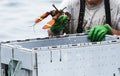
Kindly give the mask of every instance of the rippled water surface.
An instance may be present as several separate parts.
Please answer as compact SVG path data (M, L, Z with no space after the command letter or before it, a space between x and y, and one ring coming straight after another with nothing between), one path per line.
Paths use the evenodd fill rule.
M52 9L55 9L52 6L52 4L55 4L58 8L61 2L60 0L59 1L57 0L0 0L0 41L15 40L22 39L35 38L42 37L46 37L47 35L47 30L43 30L42 27L47 21L51 19L51 17L49 17L45 19L41 22L37 24L34 28L33 30L33 27L31 27L34 23L35 18L43 13Z

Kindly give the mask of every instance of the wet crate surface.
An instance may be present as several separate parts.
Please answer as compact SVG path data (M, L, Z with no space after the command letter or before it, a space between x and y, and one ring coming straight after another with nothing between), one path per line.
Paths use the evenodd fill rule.
M17 45L22 47L32 49L30 48L41 47L45 47L54 46L63 45L74 44L85 43L89 43L90 41L87 37L87 35L82 34L84 35L78 35L74 34L72 35L68 35L57 38L58 37L49 38L51 37L43 38L38 38L30 40L30 39L16 42L12 42L9 44ZM110 36L109 35L107 36L106 37L103 41L116 40L116 37Z

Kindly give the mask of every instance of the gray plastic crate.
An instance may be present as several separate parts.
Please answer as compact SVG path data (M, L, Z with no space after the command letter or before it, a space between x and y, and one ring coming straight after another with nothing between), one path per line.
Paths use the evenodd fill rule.
M67 35L59 37L54 37L38 38L21 40L11 41L2 42L1 46L1 50L0 50L2 54L1 60L3 64L8 64L11 58L16 60L18 61L22 61L22 68L17 74L17 76L21 76L20 73L23 72L25 72L21 74L29 76L73 76L119 76L120 68L120 44L120 37L116 36L107 35L103 41L99 42L92 42L88 39L86 34L73 34L71 35ZM8 55L6 56L5 57L6 52L5 54L6 50Z

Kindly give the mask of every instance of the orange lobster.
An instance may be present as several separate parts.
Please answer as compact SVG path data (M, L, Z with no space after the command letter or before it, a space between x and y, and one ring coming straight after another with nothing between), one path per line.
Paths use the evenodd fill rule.
M49 15L53 16L52 17L52 19L51 20L46 23L48 24L46 24L41 28L45 29L49 28L54 24L56 20L60 15L65 14L70 17L71 17L71 14L69 12L65 12L63 11L66 7L61 10L59 10L55 7L54 3L52 6L56 9L48 12L43 13L42 15L37 17L35 20L35 24L33 25L35 25L39 22L40 22Z

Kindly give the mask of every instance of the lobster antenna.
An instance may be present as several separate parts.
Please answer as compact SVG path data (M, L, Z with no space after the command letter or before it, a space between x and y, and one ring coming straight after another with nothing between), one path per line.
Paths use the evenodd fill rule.
M35 34L35 25L38 23L34 23L33 26L33 30Z
M35 34L35 27L36 23L35 23L31 26L28 27L33 27L33 30Z

